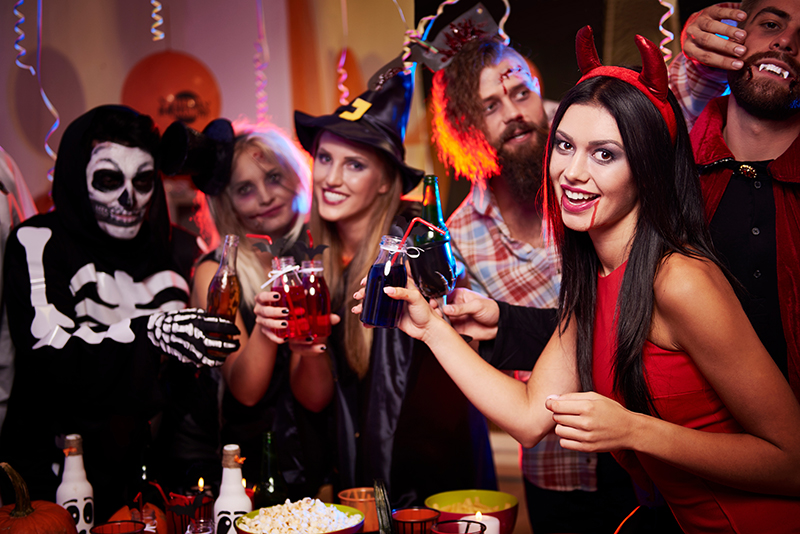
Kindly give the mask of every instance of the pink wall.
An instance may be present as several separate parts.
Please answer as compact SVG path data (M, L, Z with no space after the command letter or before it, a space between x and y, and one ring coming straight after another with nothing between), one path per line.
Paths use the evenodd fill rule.
M97 105L120 102L122 87L128 73L137 62L148 55L169 50L189 54L204 63L215 76L221 92L221 116L234 119L243 114L254 121L256 117L255 80L253 64L254 42L257 37L256 0L162 0L165 40L154 42L150 33L151 7L149 0L43 0L42 81L45 92L61 116L61 125L48 142L55 151L64 128L82 113ZM46 173L53 163L43 148L45 135L54 121L41 99L36 78L16 66L13 2L6 2L0 13L0 63L5 83L0 84L0 144L17 162L35 198L50 191ZM276 124L292 132L291 85L288 66L286 8L283 0L263 0L265 24L271 59L268 71L269 112ZM22 26L27 38L21 43L28 51L22 62L36 66L37 8L35 0L27 0L20 9L27 19Z

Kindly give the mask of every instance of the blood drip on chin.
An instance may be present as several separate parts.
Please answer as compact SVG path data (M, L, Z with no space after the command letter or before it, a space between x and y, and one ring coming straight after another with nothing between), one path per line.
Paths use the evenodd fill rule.
M593 207L593 213L591 218L590 223L589 229L593 229L595 220L597 209L598 204L596 202Z

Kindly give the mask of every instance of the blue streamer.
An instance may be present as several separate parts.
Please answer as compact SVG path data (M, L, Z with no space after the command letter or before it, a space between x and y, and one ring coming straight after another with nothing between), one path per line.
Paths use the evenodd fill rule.
M41 79L41 53L42 47L41 43L42 29L42 0L38 0L37 28L38 32L37 41L37 64L36 68L40 94L46 106L56 120L45 137L44 146L46 152L55 162L56 158L56 153L50 147L48 143L49 139L60 124L60 119L59 114L46 95L44 91ZM48 179L52 182L54 167L48 171Z
M14 26L14 31L19 36L15 39L14 46L18 53L15 60L16 65L21 68L29 71L34 76L36 73L34 68L21 62L21 60L27 53L26 49L19 44L25 39L25 33L20 27L26 20L23 14L17 9L24 4L24 0L18 0L14 6L13 13L18 19Z
M164 39L164 32L156 28L163 25L163 18L158 14L162 9L161 3L156 0L151 0L150 3L154 8L152 11L151 16L155 22L152 24L150 32L153 34L153 41L156 41Z

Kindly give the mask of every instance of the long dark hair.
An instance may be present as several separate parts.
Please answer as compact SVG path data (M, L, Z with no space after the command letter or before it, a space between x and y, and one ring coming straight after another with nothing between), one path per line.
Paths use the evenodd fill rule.
M549 173L550 159L557 129L567 109L576 103L602 107L613 116L619 129L640 203L639 215L617 303L617 345L614 367L614 389L621 395L629 409L643 413L656 413L647 387L642 358L642 350L651 326L654 299L653 286L658 268L664 258L673 252L708 259L718 265L706 226L697 172L686 127L674 96L669 93L669 101L679 120L676 140L672 142L666 123L655 107L637 88L616 78L601 76L587 80L571 89L562 101L555 115L547 145L545 197L546 213L562 255L562 281L559 303L559 317L563 326L573 319L577 330L577 359L581 386L584 391L593 390L592 367L592 345L599 261L588 233L574 231L564 227Z

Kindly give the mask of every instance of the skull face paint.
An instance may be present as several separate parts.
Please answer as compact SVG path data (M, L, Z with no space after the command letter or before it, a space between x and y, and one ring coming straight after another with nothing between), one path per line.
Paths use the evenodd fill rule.
M86 169L87 185L91 204L99 227L111 237L127 240L133 239L139 232L154 190L155 173L153 156L139 148L129 147L110 142L103 142L95 145Z

